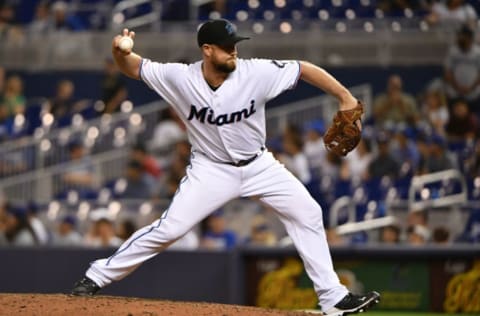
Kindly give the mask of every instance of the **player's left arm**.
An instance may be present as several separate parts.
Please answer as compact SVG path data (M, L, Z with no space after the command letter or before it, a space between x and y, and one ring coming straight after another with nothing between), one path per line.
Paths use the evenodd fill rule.
M306 82L320 89L337 98L340 104L339 107L340 110L347 110L352 109L356 107L358 103L357 99L350 93L351 92L333 77L333 76L323 69L309 62L304 61L300 61L300 78Z

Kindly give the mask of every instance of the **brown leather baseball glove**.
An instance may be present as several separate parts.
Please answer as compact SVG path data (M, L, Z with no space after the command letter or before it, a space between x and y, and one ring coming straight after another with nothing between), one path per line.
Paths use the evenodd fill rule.
M358 101L358 105L354 108L349 110L339 111L336 113L333 119L333 124L329 127L324 136L324 142L327 149L328 150L340 156L345 156L357 146L361 138L361 116L364 112L364 107L362 102Z

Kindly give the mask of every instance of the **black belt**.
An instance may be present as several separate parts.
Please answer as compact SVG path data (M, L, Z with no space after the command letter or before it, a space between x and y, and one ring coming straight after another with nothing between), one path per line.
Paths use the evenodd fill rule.
M244 160L240 160L237 162L223 162L225 163L233 166L240 167L248 165L250 163L256 159L262 153L258 153L253 156L249 158ZM266 149L263 147L261 147L261 150L262 152Z

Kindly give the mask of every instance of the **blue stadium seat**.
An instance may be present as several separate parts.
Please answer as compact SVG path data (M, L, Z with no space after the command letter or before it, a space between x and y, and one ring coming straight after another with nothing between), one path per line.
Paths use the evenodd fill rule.
M366 193L369 200L373 200L377 201L384 200L388 191L394 184L392 180L385 176L381 178L372 178L366 181L363 185Z
M480 241L480 209L477 209L479 208L471 210L471 211L463 232L457 240L458 242L462 242L479 243Z
M41 126L42 123L41 118L42 104L40 103L33 103L27 105L25 113L25 118L28 123L27 130L27 134L32 134L35 130L36 128Z

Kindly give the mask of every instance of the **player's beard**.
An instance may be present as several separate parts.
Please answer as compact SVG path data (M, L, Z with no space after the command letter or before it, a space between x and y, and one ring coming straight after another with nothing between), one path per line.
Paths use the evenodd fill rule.
M231 59L224 62L222 63L215 60L212 61L213 66L214 66L217 71L222 72L228 74L233 72L236 68L236 61L235 59Z

